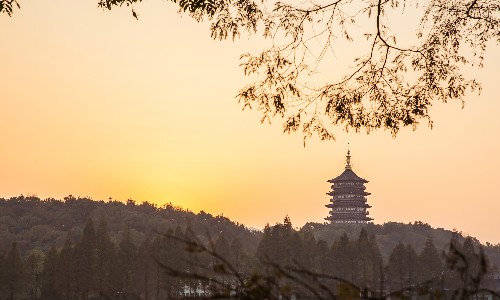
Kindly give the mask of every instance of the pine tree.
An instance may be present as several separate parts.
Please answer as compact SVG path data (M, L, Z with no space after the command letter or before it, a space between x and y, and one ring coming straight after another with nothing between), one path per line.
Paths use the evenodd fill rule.
M11 247L6 255L5 264L5 286L7 295L9 300L13 300L19 298L23 290L25 283L25 276L23 266L23 264L18 246L16 241L13 241Z
M98 282L99 298L101 300L105 295L107 299L116 292L111 285L112 278L111 275L113 270L113 266L115 262L115 252L114 245L110 239L106 220L102 218L99 224L96 236L96 273Z
M72 241L68 233L65 243L63 247L60 251L58 256L56 270L56 279L55 286L59 294L65 299L69 299L76 298L81 291L79 288L77 283L78 279L78 259L77 254L75 250L75 246Z
M316 260L319 260L320 253L317 247L318 246L315 238L311 231L307 230L302 232L301 238L293 240L294 244L295 253L294 258L300 264L309 270L315 272L319 271L319 267Z
M407 273L406 263L406 249L404 245L400 241L393 249L389 257L388 272L387 272L391 287L393 291L397 288L399 288L399 290L403 290L405 287L405 277Z
M262 270L263 268L263 262L265 259L269 259L269 257L272 247L273 242L272 237L272 230L269 224L267 223L264 228L262 237L257 247L256 254L260 261L260 266Z
M334 263L335 267L334 269L336 274L335 275L343 279L348 280L352 280L352 260L353 260L351 248L352 248L351 243L346 233L344 233L339 240L334 243L331 250Z
M88 300L91 293L95 290L96 284L95 280L96 268L96 236L92 219L89 219L84 228L82 236L75 249L77 262L78 273L77 284L81 289L81 293L84 300Z
M317 254L318 252L318 257L317 262L315 268L319 273L325 274L329 273L331 267L332 269L333 265L333 264L329 250L328 245L324 240L318 240L316 244Z
M33 300L38 300L40 292L41 279L43 262L43 258L44 254L40 250L36 249L31 250L25 264L25 274L27 275L28 291L29 298Z
M136 274L136 280L139 293L138 294L143 296L142 298L145 300L149 300L150 291L152 290L152 286L153 281L151 279L155 277L152 276L154 271L152 257L152 238L149 234L140 246L138 250L138 256Z
M441 261L440 256L434 244L433 240L430 237L426 242L424 247L418 257L417 278L417 282L421 283L430 280L437 279L444 270L443 262Z
M382 254L381 253L378 244L374 235L370 236L370 245L373 258L372 263L372 270L373 274L372 281L372 289L378 289L382 293L385 288L385 280L384 275Z
M132 295L132 284L133 274L137 261L137 246L133 243L131 233L129 226L126 228L122 233L122 237L118 249L118 263L116 267L118 271L118 276L117 285L121 287L120 293L123 293L126 298L130 295Z
M174 232L170 227L164 236L156 238L160 241L155 242L156 248L153 253L155 258L157 262L157 272L159 283L158 289L160 289L159 293L165 294L167 296L161 296L162 298L166 298L168 299L173 296L173 280L164 269L164 265L169 268L172 266L172 261L177 258L172 256L173 246L173 241Z
M372 248L366 231L363 227L359 234L358 239L355 244L356 253L355 251L356 259L355 257L356 263L355 272L357 280L353 282L357 284L362 288L366 287L372 281L373 277L373 259Z
M41 293L42 299L53 300L61 299L60 298L56 284L56 279L58 272L58 254L54 246L46 253L43 263L43 266L41 288Z
M405 248L406 252L405 254L406 276L406 281L405 285L408 287L414 285L416 282L416 272L418 256L416 252L411 244L407 244Z

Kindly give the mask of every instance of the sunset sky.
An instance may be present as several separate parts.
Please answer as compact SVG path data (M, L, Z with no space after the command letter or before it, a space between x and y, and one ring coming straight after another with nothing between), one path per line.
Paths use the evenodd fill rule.
M212 41L208 23L197 23L188 17L179 15L175 4L159 1L149 1L136 7L140 20L135 20L127 7L108 12L97 8L97 1L23 1L12 17L1 15L2 43L0 50L0 197L34 194L42 198L62 198L70 194L100 199L148 201L161 205L169 202L196 212L203 210L215 215L222 214L249 227L263 228L266 223L274 224L289 215L295 227L309 221L323 222L327 214L329 180L343 172L348 142L351 149L353 170L368 181L370 214L376 223L424 221L435 227L458 230L484 241L500 244L500 46L492 43L487 51L484 69L470 69L483 85L482 95L468 94L464 110L459 103L436 104L430 111L435 122L432 130L423 124L415 131L405 129L394 139L386 130L372 133L345 133L340 127L335 131L336 141L324 142L312 138L304 148L301 134L283 134L280 119L273 120L272 124L260 124L260 115L253 111L243 111L235 96L250 79L243 77L239 57L241 53L255 52L262 48L261 40L245 37L235 41Z

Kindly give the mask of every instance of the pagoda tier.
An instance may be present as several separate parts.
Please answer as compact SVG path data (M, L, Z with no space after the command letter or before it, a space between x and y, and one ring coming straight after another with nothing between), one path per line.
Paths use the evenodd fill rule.
M325 206L331 209L328 217L324 218L333 223L367 223L374 219L367 216L369 215L368 208L372 208L367 202L366 196L371 195L367 191L366 193L364 184L369 182L368 181L356 175L352 170L350 163L350 151L347 152L347 161L345 169L343 173L337 177L327 181L332 183L331 190L327 195L331 196L330 203Z

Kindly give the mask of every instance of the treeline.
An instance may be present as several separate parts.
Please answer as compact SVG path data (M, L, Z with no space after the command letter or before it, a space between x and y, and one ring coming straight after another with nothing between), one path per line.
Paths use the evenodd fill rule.
M140 244L151 233L164 233L170 228L180 227L184 230L189 226L196 234L206 240L223 232L230 239L238 238L246 252L255 252L256 247L262 236L262 232L247 229L244 225L230 220L222 215L214 216L202 211L196 214L188 210L170 204L158 205L147 202L138 203L130 199L124 203L110 199L109 201L95 201L89 198L70 195L61 200L51 198L43 199L33 196L21 196L8 199L0 198L0 253L6 253L15 239L23 256L33 249L39 249L46 252L53 246L60 248L64 245L68 234L75 238L80 236L89 217L97 222L104 215L107 220L110 237L114 243L118 243L126 227L132 234L135 243ZM418 253L422 250L428 238L432 238L439 251L446 249L454 232L440 228L433 228L428 224L417 222L405 224L393 222L382 224L366 224L363 228L377 240L382 257L386 261L394 247L399 243L410 244ZM311 231L316 239L326 241L329 246L345 234L352 240L356 239L362 226L319 223L306 223L301 230ZM483 248L495 265L500 266L500 244L494 245L486 243ZM476 247L480 244L478 240L472 239Z
M350 239L345 232L330 247L324 240L316 240L311 229L304 228L299 231L294 230L289 219L285 218L284 223L265 228L263 237L257 249L256 256L260 259L262 268L273 268L277 266L293 266L303 274L310 274L314 278L324 278L345 280L354 286L371 291L371 293L380 296L392 294L402 296L401 292L411 290L425 285L425 292L433 291L456 291L460 289L472 291L472 280L481 287L495 290L499 288L498 281L491 280L486 276L488 268L492 270L492 266L481 245L472 237L463 237L457 233L453 234L449 243L447 251L438 250L434 244L433 239L428 238L420 251L416 251L412 244L397 243L391 250L387 259L382 256L374 234L369 234L365 227L361 228L358 235L355 239Z
M70 300L107 299L161 299L208 296L225 298L232 297L249 299L300 298L330 298L343 293L355 298L361 295L404 297L417 293L454 291L467 298L480 288L498 289L498 280L486 276L487 266L494 271L498 245L481 246L476 239L441 229L433 229L427 224L416 222L412 224L390 223L382 225L369 224L355 226L309 223L299 230L294 229L289 218L273 226L267 225L262 232L252 231L222 216L215 216L202 212L196 214L168 204L160 207L146 202L139 205L130 199L127 203L70 197L60 200L23 196L0 201L0 299L66 299Z
M97 221L105 215L108 225L110 239L117 245L123 234L123 230L127 228L132 234L135 243L141 243L148 236L154 233L164 233L170 228L180 227L184 230L189 226L197 235L206 239L223 231L230 239L239 238L242 242L244 248L253 251L260 238L260 233L248 229L242 224L234 222L223 216L214 216L202 211L197 214L168 203L159 206L148 202L138 203L130 199L124 203L110 199L106 201L95 201L89 198L70 195L61 200L50 198L43 200L35 196L20 196L7 199L0 198L0 254L8 251L12 241L16 240L23 256L34 248L46 252L53 246L60 249L64 245L68 235L74 238L81 236L86 222L90 219Z
M398 243L392 250L386 263L383 259L374 236L361 229L356 239L351 239L345 234L329 246L324 240L317 240L310 230L294 230L288 217L282 224L267 226L254 254L244 250L238 238L229 239L223 232L211 239L201 239L188 226L184 231L181 227L167 230L165 234L151 234L137 245L129 228L122 229L122 236L116 243L111 240L106 219L102 217L96 227L90 218L86 224L80 237L73 239L69 234L62 248L51 247L46 253L34 248L23 258L15 240L5 255L0 258L0 299L76 299L164 299L221 295L227 297L248 293L267 298L287 296L298 298L315 298L316 290L307 288L315 285L330 287L332 295L346 293L345 288L336 284L339 280L374 296L391 295L395 298L402 297L424 284L427 292L464 290L468 292L481 287L495 287L484 280L488 259L470 237L460 242L458 235L449 242L453 249L444 257L435 247L432 239L428 239L423 249L419 253L409 244Z
M184 297L186 288L196 289L199 284L197 280L183 279L168 275L163 266L168 266L177 270L190 272L207 267L214 260L206 255L193 260L193 255L182 241L201 241L189 226L184 230L179 226L174 230L170 229L164 234L152 234L146 237L142 243L136 244L129 228L125 229L118 243L112 242L106 219L102 218L96 228L92 219L88 220L80 237L74 240L69 234L62 248L58 249L54 246L44 253L38 249L31 249L24 260L15 240L5 256L0 256L0 290L0 299L139 299L162 299ZM215 241L207 240L212 248L245 272L251 273L252 258L243 249L241 242L237 237L229 241L223 233Z

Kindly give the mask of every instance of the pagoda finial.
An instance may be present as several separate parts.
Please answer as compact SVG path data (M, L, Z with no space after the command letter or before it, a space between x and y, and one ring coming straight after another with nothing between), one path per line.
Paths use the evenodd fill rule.
M348 144L348 149L346 159L346 165L345 169L351 169L350 159L351 159L350 153L349 142Z

